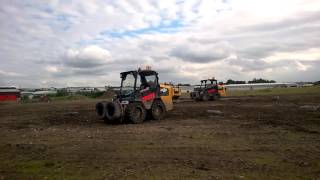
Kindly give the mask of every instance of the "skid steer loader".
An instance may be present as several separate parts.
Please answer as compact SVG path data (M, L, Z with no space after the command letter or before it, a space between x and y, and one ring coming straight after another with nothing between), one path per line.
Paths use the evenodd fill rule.
M158 81L158 73L150 69L146 70L140 70L135 71L129 71L120 73L121 79L121 85L119 94L110 102L103 101L96 104L96 111L98 116L103 119L108 123L117 122L122 122L141 123L148 117L158 120L162 119L167 111L173 110L173 105L172 101L173 91L171 87L166 85L160 85Z
M190 93L191 98L196 100L201 101L214 100L226 95L224 86L220 86L215 78L213 78L211 79L201 80L201 85L199 85L195 86L194 91Z

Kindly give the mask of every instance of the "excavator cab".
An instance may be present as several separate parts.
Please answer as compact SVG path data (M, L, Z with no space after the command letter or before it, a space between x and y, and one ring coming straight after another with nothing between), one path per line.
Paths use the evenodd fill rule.
M96 111L99 117L105 120L105 122L119 122L128 121L134 123L141 123L148 117L150 117L157 120L162 119L167 111L172 109L172 100L168 102L166 98L162 98L161 92L161 88L159 82L158 73L152 70L140 70L135 71L129 71L120 73L121 81L121 85L119 94L110 102L103 101L96 104Z

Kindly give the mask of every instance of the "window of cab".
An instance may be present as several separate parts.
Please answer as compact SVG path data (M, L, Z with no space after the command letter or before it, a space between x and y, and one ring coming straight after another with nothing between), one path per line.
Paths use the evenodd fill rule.
M167 88L161 88L160 91L160 95L163 96L168 96L169 94L169 89Z

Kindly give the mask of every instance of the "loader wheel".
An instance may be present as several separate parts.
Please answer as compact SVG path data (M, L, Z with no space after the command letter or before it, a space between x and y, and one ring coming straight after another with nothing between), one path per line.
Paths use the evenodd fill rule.
M215 94L209 99L212 101L216 100L220 98L220 94Z
M220 94L216 94L214 97L215 100L221 99L219 98L221 97Z
M171 99L176 100L180 99L179 98L179 96L175 96Z
M153 119L158 120L162 119L164 116L166 111L165 108L164 104L159 100L156 100L152 105L151 110L151 114Z
M204 101L208 101L209 98L207 93L204 93L202 97L203 102Z
M130 104L129 104L127 108L126 109L126 115L129 121L130 121L135 124L138 124L143 122L146 118L146 114L147 114L145 109L142 105L141 103L135 102Z
M114 122L120 118L121 116L121 108L119 103L115 102L108 102L107 104L106 102L105 115L105 122L110 123L110 122Z
M103 119L105 116L105 112L106 102L98 102L96 105L96 112L99 118Z
M217 94L212 95L209 99L211 101L213 101L217 99Z

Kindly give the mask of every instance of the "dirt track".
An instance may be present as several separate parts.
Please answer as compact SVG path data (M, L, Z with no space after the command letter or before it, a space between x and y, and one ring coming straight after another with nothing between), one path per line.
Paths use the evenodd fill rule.
M130 124L112 125L107 125L97 118L94 111L95 101L78 101L23 104L0 104L0 179L117 179L239 179L315 179L320 178L320 111L304 110L298 108L303 105L320 105L320 94L315 95L280 96L280 100L272 100L272 97L250 97L232 98L211 102L180 102L175 105L175 110L167 114L166 119L159 121L151 121L137 125ZM208 113L208 110L221 110L223 114Z

